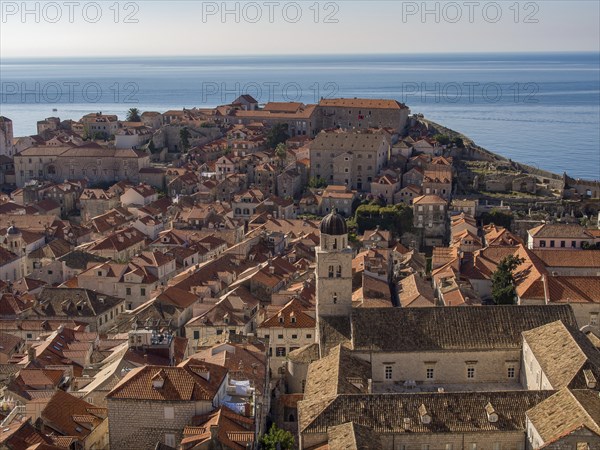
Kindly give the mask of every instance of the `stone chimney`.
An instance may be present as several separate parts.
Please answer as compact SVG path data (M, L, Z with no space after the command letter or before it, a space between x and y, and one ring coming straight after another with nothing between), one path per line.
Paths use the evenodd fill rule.
M28 357L28 361L31 362L35 361L36 357L36 352L34 347L32 346L30 346L27 350Z

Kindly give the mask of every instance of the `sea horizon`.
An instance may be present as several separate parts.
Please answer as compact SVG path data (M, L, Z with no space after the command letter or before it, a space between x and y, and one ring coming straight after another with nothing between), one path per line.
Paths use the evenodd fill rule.
M123 118L130 107L161 112L184 108L209 108L233 101L236 93L243 94L244 88L257 89L259 103L271 101L299 101L305 103L317 103L321 97L392 98L408 105L413 113L421 113L431 120L468 136L481 146L502 156L558 173L566 172L578 178L600 179L600 149L597 129L600 122L600 54L592 51L573 52L511 52L417 53L258 55L118 56L106 57L0 58L1 91L0 114L12 118L16 136L35 134L35 122L51 116L76 120L88 112L100 111ZM76 82L81 86L96 85L104 92L97 102L76 91L70 98L65 91L53 102L30 95L7 95L7 88L39 89ZM277 83L279 87L271 92L266 91Z

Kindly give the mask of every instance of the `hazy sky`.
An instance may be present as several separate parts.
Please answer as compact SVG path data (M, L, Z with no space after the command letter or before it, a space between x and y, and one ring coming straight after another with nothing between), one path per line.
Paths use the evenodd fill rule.
M237 2L163 1L144 0L135 2L97 1L16 2L0 0L0 57L83 56L215 55L381 53L446 52L575 51L600 51L600 4L599 0L581 1L564 1L542 0L534 2L498 1L453 1L431 2L390 0L386 1L273 1ZM223 16L224 9L231 11Z

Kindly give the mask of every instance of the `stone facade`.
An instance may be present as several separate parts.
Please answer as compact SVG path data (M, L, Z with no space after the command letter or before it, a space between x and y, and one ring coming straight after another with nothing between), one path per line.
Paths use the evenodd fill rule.
M328 184L334 184L361 191L370 191L371 183L388 161L390 148L390 139L388 134L384 132L343 132L337 131L335 132L321 132L312 143L310 147L311 177L324 179Z

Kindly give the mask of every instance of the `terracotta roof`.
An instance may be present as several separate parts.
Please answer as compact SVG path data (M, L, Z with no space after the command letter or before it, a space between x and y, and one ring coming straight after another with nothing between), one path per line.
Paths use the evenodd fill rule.
M185 402L206 401L212 402L225 378L228 369L217 365L193 359L189 359L176 366L146 366L130 371L106 397L110 399L122 399L164 401L181 401ZM165 383L159 388L153 386L153 381L161 377Z
M547 223L538 226L528 231L529 235L538 238L565 238L588 239L594 238L587 231L586 229L579 225L575 224L562 224L558 223L554 224L547 224Z
M600 276L554 276L547 278L548 293L549 301L555 303L600 303Z
M380 99L336 98L338 99L321 99L319 102L319 106L324 107L362 108L369 109L393 109L397 110L404 109L408 109L405 105L394 100Z
M403 289L398 293L402 307L430 307L435 306L435 296L432 287L424 280L420 276L413 274L401 280L400 284Z
M600 250L588 250L584 251L580 250L550 249L546 248L544 249L538 249L530 250L548 267L579 267L600 268Z
M61 390L57 390L46 404L40 415L44 425L65 436L72 436L84 439L92 432L92 428L96 427L105 420L107 416L107 412L106 408L100 408Z
M299 300L293 298L276 313L261 324L260 324L259 328L307 328L314 329L316 322L314 318L305 313L305 309Z
M437 205L442 204L446 205L447 204L446 200L445 200L440 197L436 195L421 195L423 196L415 197L413 200L413 205L417 205L421 204L425 205L428 204Z

